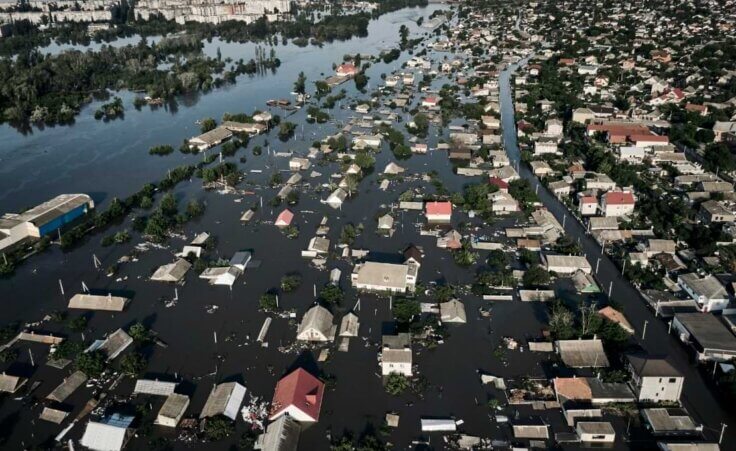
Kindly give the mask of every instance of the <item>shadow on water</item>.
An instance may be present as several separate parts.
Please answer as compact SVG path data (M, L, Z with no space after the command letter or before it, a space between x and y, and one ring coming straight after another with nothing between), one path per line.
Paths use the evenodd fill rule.
M311 350L303 350L296 359L285 371L282 375L282 377L300 368L317 377L320 373L320 369L318 364Z

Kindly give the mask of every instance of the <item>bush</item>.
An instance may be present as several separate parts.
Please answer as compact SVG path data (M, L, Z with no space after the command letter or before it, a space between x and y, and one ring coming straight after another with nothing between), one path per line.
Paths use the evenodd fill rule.
M384 387L386 392L394 396L398 396L399 395L408 389L410 385L410 381L403 375L395 373L391 373L386 379Z
M218 415L207 419L205 424L204 431L206 438L211 441L219 441L231 435L234 431L234 426L232 421L228 418L222 415Z
M270 293L266 293L259 298L259 305L262 310L267 311L274 311L278 309L278 304L277 295Z

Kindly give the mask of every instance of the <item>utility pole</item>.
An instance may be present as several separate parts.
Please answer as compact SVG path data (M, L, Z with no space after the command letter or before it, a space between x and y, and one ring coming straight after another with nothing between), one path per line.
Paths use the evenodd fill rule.
M597 275L599 268L599 266L601 259L599 256L597 259L596 265L595 272Z
M648 320L645 320L642 335L642 341L646 340L645 339L646 332L648 323Z
M609 285L608 295L609 299L611 298L613 282L612 280Z
M669 321L668 332L668 334L671 334L672 325L672 321Z
M727 424L723 423L721 423L721 431L719 439L719 445L721 444L724 436L725 430L727 426Z

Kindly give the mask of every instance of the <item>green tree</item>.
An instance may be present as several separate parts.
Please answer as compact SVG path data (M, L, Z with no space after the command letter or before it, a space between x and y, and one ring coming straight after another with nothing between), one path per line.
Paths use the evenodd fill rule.
M80 354L77 359L76 364L77 369L83 372L89 377L95 378L100 376L106 370L106 356L102 351L96 350Z
M372 168L375 164L375 158L369 153L365 151L359 151L355 153L354 163L359 167L364 170Z
M88 320L86 316L81 316L73 318L69 321L69 327L71 331L78 332L82 332L87 329Z
M294 84L294 91L298 94L305 94L306 78L304 72L300 72L296 81Z
M408 324L412 322L413 318L421 313L419 302L415 300L406 298L396 298L393 303L393 312L394 316L399 323Z
M151 340L151 333L145 325L140 322L137 322L129 328L128 333L134 341L141 343L145 343Z
M548 284L550 280L549 272L539 265L534 264L525 271L522 281L525 287L537 287L544 286Z
M213 118L210 117L203 119L200 124L200 129L202 133L205 133L214 129L217 127L216 121Z
M340 286L330 284L325 286L320 290L319 297L321 300L329 304L341 304L344 297L344 294Z
M121 361L121 371L126 375L130 377L136 377L142 373L145 369L147 365L147 361L144 356L138 353L131 353L124 356Z

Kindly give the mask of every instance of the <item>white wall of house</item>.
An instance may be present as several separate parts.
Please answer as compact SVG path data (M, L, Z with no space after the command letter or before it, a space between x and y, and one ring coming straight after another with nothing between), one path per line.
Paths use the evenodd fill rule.
M684 381L684 377L659 377L647 376L641 378L638 382L638 397L639 401L668 402L675 402L679 401Z

